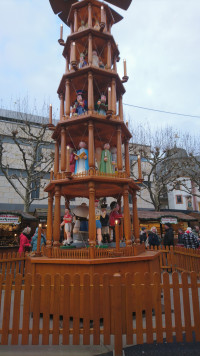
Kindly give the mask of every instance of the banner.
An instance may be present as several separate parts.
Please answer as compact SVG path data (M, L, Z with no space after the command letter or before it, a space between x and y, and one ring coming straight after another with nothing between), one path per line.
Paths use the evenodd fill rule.
M15 224L20 224L21 220L20 216L13 215L11 214L0 214L0 224L12 224L17 225Z
M177 218L167 217L163 217L165 218L161 218L161 224L171 223L172 224L177 224L178 222L177 223Z

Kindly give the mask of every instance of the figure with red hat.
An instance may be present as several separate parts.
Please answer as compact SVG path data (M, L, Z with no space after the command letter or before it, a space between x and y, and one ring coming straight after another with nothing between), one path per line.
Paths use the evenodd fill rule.
M75 113L78 115L80 115L84 114L87 110L87 101L83 99L83 90L77 90L76 92L77 96L77 99L75 103Z

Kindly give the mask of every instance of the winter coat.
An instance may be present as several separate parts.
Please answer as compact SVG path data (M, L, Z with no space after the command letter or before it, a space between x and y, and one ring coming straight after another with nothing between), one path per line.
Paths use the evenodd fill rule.
M142 231L141 230L140 237L140 242L142 245L143 241L145 243L147 239L147 233Z
M31 241L32 251L37 251L37 247L38 233L38 228L36 228L35 234L33 236ZM41 251L41 247L43 244L46 245L46 239L44 235L42 233L41 235L41 240L40 249Z
M22 233L21 233L19 238L20 240L20 246L18 252L20 253L25 252L25 247L29 247L30 245L30 243L27 237Z
M198 238L192 233L194 232L185 232L183 236L183 239L184 247L189 248L195 249L199 247L200 245Z
M150 248L152 246L159 246L159 244L160 244L158 235L152 232L149 232L148 237L149 244Z
M174 246L174 233L172 228L170 227L165 233L163 242L165 247L168 246L172 246L170 245Z

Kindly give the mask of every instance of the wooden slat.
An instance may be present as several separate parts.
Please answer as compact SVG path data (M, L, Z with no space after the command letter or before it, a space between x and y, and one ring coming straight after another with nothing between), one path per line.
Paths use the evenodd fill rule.
M6 264L6 262L3 262L2 265L2 271L3 281L5 278ZM3 253L3 259L6 259L7 258L7 254L5 253Z
M187 342L192 342L193 340L192 336L191 321L190 303L189 296L188 281L188 277L186 272L184 272L182 273L183 297L184 316L185 321L186 339Z
M56 274L54 277L54 292L53 311L53 337L52 341L53 345L59 345L59 325L60 307L60 286L61 282L60 278L60 274Z
M172 323L171 308L170 289L169 278L169 274L165 272L163 275L163 283L164 297L165 315L166 333L166 341L169 342L173 342L172 329Z
M183 338L182 332L182 328L181 311L181 303L180 299L179 282L178 272L173 272L172 277L173 292L174 306L175 322L176 340L178 342L182 342Z
M161 291L160 280L160 276L158 273L154 273L153 280L155 290L154 291L154 307L155 311L156 327L156 339L157 343L162 343L163 341L163 333L162 328L163 330L162 323L162 316L161 297Z
M8 343L9 326L10 318L11 297L12 279L12 278L11 274L7 274L6 279L6 286L4 300L3 318L2 327L2 332L1 345L7 345Z
M134 274L135 292L137 310L136 308L136 330L137 344L143 344L143 330L142 313L142 309L143 291L143 287L141 284L141 276L138 272Z
M3 280L3 276L4 275L0 274L0 309L1 311L1 307L2 295L2 288Z
M80 276L79 274L75 274L74 279L74 285L73 290L74 288L73 301L73 345L79 345L79 331L80 313Z
M64 294L63 313L63 345L68 345L69 343L69 332L70 324L69 326L70 314L70 307L71 303L70 296L70 276L69 274L65 274L64 277Z
M42 345L48 345L49 343L49 327L50 311L50 307L51 297L50 299L51 293L51 276L50 274L46 274L44 277L44 301L45 301L44 305L43 316L43 328L42 341Z
M132 303L132 277L130 273L126 273L125 277L126 293L126 344L128 345L133 344L133 328Z
M23 317L22 336L22 345L27 345L29 342L29 324L30 312L31 294L31 286L32 278L31 274L27 274L25 278L25 283L24 298Z
M90 276L89 274L85 274L83 280L83 345L89 345L90 343Z
M32 302L33 312L33 319L32 338L32 345L38 345L39 343L39 332L40 314L40 308L41 290L41 276L40 274L36 274L35 276L33 292L33 298Z
M111 324L111 315L110 296L110 291L109 280L110 278L108 274L104 274L103 277L103 311L104 329L104 345L109 345L110 343Z
M13 251L11 258L12 262L11 263L11 271L12 279L14 279L15 265L16 263L14 259L15 259L16 255L15 251L14 253Z
M200 340L200 308L198 294L197 280L197 276L195 272L192 272L191 275L191 281L192 297L193 307L194 325L195 335L195 339L198 343Z
M153 302L152 294L152 290L150 278L150 274L146 272L144 275L144 293L145 305L146 321L146 325L147 343L153 343L153 335L152 316Z
M99 310L100 302L100 278L99 274L94 274L93 281L93 307L94 305L93 314L93 330L94 328L93 335L93 344L95 345L99 345L100 343L100 308Z
M121 309L122 305L121 280L121 275L116 273L113 277L114 280L113 285L113 301L114 321L114 342L115 356L121 356L122 354L122 316Z
M17 345L18 343L18 334L19 328L20 312L21 296L22 280L22 276L21 274L17 274L15 281L15 285L14 304L13 313L12 332L12 337L11 341L12 345ZM13 279L13 276L11 272L12 277Z

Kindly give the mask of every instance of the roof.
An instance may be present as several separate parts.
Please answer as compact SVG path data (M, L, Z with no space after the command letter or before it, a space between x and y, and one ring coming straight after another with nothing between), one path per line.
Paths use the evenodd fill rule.
M35 221L38 219L34 216L28 213L20 211L14 210L16 211L0 211L0 215L3 214L7 214L20 215L24 220Z
M173 217L183 221L195 221L198 219L191 216L181 212L173 212L169 210L170 211L138 211L138 216L140 220L159 220L163 217Z

